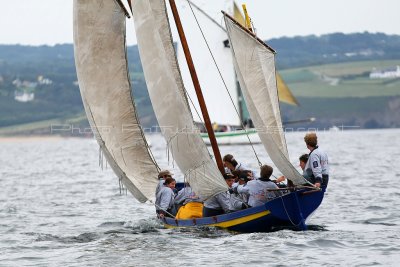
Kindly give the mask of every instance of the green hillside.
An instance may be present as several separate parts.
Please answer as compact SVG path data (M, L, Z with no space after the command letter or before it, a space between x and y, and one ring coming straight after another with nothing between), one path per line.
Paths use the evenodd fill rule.
M282 113L284 121L290 121L313 117L318 119L312 124L299 124L294 127L329 127L335 125L351 124L363 128L392 127L400 127L400 79L369 79L372 68L383 69L400 65L400 36L380 34L365 33L345 34L337 33L320 36L286 37L269 40L268 43L278 51L276 62L280 73L300 103L299 108L282 104ZM72 44L45 46L0 45L0 135L29 134L47 134L51 132L51 124L68 124L72 127L87 128L88 123L85 117L76 76ZM157 124L146 87L137 46L127 47L130 74L136 106L143 126L150 127ZM25 102L17 97L28 97L33 93L35 97ZM67 135L76 134L65 131Z
M400 60L368 61L331 64L284 70L280 72L289 87L300 103L299 107L282 104L282 114L284 121L293 121L311 117L316 117L316 122L301 125L301 127L329 128L333 126L344 126L350 128L375 128L400 127L400 79L370 79L369 74L373 68L384 69L400 65Z
M373 68L383 69L395 66L400 64L400 60L389 60L385 61L368 61L323 65L300 68L285 70L281 71L280 73L296 97L340 98L347 97L365 97L388 96L396 96L400 95L400 79L370 79L369 74Z
M369 74L372 68L385 68L400 65L400 60L390 60L386 61L367 61L313 66L279 71L301 105L296 107L281 103L283 121L293 121L311 117L315 117L316 121L312 123L293 125L293 127L329 128L335 125L359 128L373 128L400 127L400 79L370 79ZM0 120L6 126L0 127L0 135L31 134L42 134L83 135L77 129L71 130L73 128L78 128L82 131L89 127L81 105L71 105L70 103L46 104L46 109L43 110L44 100L37 100L27 103L20 103L5 97L0 97L0 111L3 115ZM139 96L136 102L142 124L146 127L153 127L156 123L149 98L143 92L145 88L143 73L136 72L131 74L134 93ZM67 129L55 131L54 125L64 125ZM10 113L4 112L11 109L16 112ZM75 87L76 93L79 98L79 91Z

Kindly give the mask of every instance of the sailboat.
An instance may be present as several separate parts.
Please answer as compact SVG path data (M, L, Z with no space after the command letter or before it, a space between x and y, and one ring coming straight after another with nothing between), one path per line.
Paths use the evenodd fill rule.
M184 27L188 40L188 44L191 48L191 55L195 64L205 100L208 105L208 111L212 120L217 140L219 145L229 145L248 144L249 140L254 144L261 141L252 125L247 107L242 94L235 70L226 28L221 18L220 10L224 10L233 17L243 26L245 25L245 18L234 0L221 0L212 2L205 0L183 0L177 2L180 12L180 17L185 23ZM182 78L190 99L196 98L189 70L185 67L186 59L183 50L182 43L177 40L177 56L181 69ZM279 101L292 105L298 105L297 101L279 74L277 74ZM201 117L197 116L200 107L196 101L190 101L190 106L196 122L202 124ZM203 132L202 136L206 144L210 144L207 134ZM214 59L218 67L212 63ZM204 29L203 33L198 24Z
M139 122L131 90L126 53L126 17L130 14L119 0L74 0L74 45L76 66L81 93L86 113L102 153L123 185L141 202L154 201L154 194L158 181L156 177L160 169L155 160L147 143ZM251 117L256 127L266 131L258 131L261 141L275 165L295 186L288 188L283 195L261 206L217 216L186 220L178 220L174 218L164 218L163 222L166 227L185 227L214 226L240 232L270 231L278 227L289 227L302 230L307 229L306 218L319 207L324 195L324 191L302 186L306 181L290 163L281 124L275 76L274 51L228 15L224 13L224 19L228 30L235 67ZM208 150L193 119L177 61L165 0L135 0L131 6L134 15L134 21L139 50L148 89L154 111L171 155L187 181L196 193L205 200L228 189L222 174L224 170L220 154L213 133L210 119L205 115L204 120L208 129L210 140L213 140L213 158ZM182 42L185 38L175 4L174 0L169 0L174 17ZM203 112L207 114L201 92L197 92ZM188 59L190 68L194 71L194 67ZM264 97L254 97L260 94Z

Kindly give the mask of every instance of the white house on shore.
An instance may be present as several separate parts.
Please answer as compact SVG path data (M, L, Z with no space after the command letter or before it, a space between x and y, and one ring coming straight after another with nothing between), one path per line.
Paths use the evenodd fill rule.
M396 67L393 67L385 69L378 69L374 68L370 74L370 76L369 74L370 79L376 79L395 78L400 78L400 66L397 65Z
M29 102L34 100L34 93L32 92L19 91L15 91L15 95L14 98L16 101L23 102Z
M14 92L14 99L19 102L28 102L33 101L35 96L34 92L36 87L37 87L37 82L23 81L22 82L19 78L15 79L12 83L16 88Z

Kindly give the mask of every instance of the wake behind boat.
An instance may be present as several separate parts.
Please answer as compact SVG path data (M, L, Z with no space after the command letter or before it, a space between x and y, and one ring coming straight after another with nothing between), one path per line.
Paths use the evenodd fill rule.
M154 201L155 190L159 182L157 178L160 168L153 156L143 133L136 113L127 66L125 34L125 15L129 14L120 1L74 0L74 39L76 64L81 93L87 116L102 152L122 183L141 202ZM172 227L215 226L241 232L270 231L277 227L291 226L302 230L306 229L305 219L320 205L325 191L302 187L307 182L299 172L290 163L279 110L275 66L275 51L266 45L253 34L228 15L224 14L225 21L233 55L233 62L250 115L257 129L261 129L257 133L271 159L277 168L294 186L285 190L284 194L268 202L264 205L222 215L188 220L164 219L165 226ZM137 40L147 86L155 114L171 156L194 191L205 200L229 189L223 177L225 170L205 104L187 45L185 50L204 120L212 146L215 162L201 137L193 119L175 52L165 0L137 0L132 5ZM169 0L182 43L186 43L179 17L173 0Z

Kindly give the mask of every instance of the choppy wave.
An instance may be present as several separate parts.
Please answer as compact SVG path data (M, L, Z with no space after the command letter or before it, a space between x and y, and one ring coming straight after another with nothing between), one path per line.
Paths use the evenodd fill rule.
M238 234L211 227L164 229L162 224L155 218L154 207L148 204L140 204L129 195L120 195L118 181L110 169L101 170L98 166L98 148L91 140L79 139L61 139L57 141L34 140L21 143L1 143L0 157L2 164L0 171L0 182L3 190L0 198L0 266L200 266L349 266L396 266L400 258L400 184L396 181L400 174L397 166L400 161L398 150L400 146L400 130L358 131L319 134L319 143L329 154L331 165L331 178L327 194L321 206L309 221L308 230L304 232L285 229L269 233ZM230 153L251 168L258 168L250 148L238 147L221 147L221 154ZM297 166L297 156L307 152L302 141L303 133L292 133L287 136L292 163ZM152 142L155 156L161 166L169 166L165 155L165 147L160 137L154 136ZM260 146L255 146L262 162L271 162ZM179 170L172 168L179 180L180 174Z
M102 236L98 233L83 233L76 236L61 236L49 234L35 233L26 233L26 235L35 237L34 241L36 242L51 241L57 242L65 244L76 243L87 243L92 242L100 238Z

